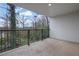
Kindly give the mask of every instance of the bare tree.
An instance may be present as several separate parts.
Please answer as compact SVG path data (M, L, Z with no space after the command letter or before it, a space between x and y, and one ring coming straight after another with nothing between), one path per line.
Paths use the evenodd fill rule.
M1 19L4 20L4 27L8 29L10 25L9 24L9 16L7 12L5 16L5 17L0 16Z
M20 9L16 12L16 18L17 24L18 24L22 25L23 29L25 28L25 24L26 20L27 20L25 15L21 15L20 16L21 12L25 12L26 10L22 8L18 8ZM18 9L17 7L16 10Z
M42 15L38 15L36 19L37 20L36 23L36 27L39 28L43 28L41 29L46 28L47 28L47 21L46 17Z

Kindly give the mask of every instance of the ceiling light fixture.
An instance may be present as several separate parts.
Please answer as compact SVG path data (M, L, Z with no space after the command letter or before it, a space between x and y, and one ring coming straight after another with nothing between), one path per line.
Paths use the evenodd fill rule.
M50 4L49 2L48 6L52 6L51 2Z

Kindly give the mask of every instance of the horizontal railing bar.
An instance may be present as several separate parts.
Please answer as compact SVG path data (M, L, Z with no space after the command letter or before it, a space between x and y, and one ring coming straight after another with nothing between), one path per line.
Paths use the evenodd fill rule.
M31 30L48 30L46 29L14 29L10 30L10 29L5 30L7 29L4 29L0 30L1 31L20 31Z

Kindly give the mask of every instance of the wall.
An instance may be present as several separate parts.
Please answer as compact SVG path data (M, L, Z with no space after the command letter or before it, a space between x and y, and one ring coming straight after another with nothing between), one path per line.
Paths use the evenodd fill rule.
M51 18L49 18L50 30L50 36L51 38L55 38L61 40L63 40L75 42L79 42L79 12L74 12L76 13L65 14L67 15L62 15L57 17Z

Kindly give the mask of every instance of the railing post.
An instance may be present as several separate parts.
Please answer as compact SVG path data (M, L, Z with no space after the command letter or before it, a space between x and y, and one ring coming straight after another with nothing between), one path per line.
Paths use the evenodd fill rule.
M49 25L47 31L48 36L47 37L51 36L49 34Z
M30 44L30 30L28 30L28 41L27 42L29 46Z
M10 41L9 35L9 31L7 29L7 47L6 48L7 50L10 44L9 39Z
M43 41L43 29L41 29L41 33L42 39Z
M49 31L49 24L48 17L46 16L48 28L47 31L48 29L48 38L50 36Z

